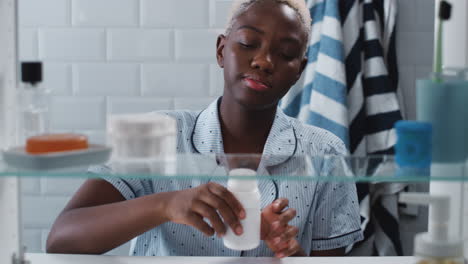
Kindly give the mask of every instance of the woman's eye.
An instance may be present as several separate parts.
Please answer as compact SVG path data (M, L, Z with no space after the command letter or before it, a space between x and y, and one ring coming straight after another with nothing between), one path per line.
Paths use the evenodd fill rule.
M291 60L295 58L295 56L283 53L281 53L281 55L284 59L289 60Z
M247 43L239 42L240 45L245 48L251 48L254 46L252 45Z

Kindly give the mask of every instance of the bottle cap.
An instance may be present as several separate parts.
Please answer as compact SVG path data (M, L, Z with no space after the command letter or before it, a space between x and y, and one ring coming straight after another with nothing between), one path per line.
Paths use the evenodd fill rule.
M399 201L404 203L422 205L430 205L428 232L416 235L414 242L414 249L415 255L438 258L446 258L453 257L457 258L463 255L463 244L461 240L457 240L449 239L448 234L448 224L450 216L450 198L447 196L441 196L419 193L402 193L400 196Z
M34 85L41 82L42 80L42 63L40 62L23 62L21 65L21 70L22 82L27 83L33 84Z
M424 168L430 168L432 157L431 153L432 147L432 126L430 123L413 121L398 121L395 126L397 137L397 142L395 146L395 159L397 164L401 167Z

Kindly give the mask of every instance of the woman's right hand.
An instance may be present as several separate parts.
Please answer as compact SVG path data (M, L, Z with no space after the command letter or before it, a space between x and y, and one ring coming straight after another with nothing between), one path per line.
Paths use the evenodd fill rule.
M168 196L165 206L165 215L168 221L191 226L199 230L208 236L212 236L215 232L220 237L224 236L226 232L226 227L225 223L238 235L242 234L243 230L241 225L240 220L245 218L246 214L240 202L236 199L234 195L223 186L216 183L211 182L194 188L166 193ZM211 225L204 221L204 218L208 219Z

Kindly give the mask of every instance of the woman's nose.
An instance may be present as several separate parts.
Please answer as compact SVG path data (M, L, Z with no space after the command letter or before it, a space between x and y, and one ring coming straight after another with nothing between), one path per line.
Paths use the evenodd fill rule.
M268 52L260 52L254 57L251 63L251 67L255 69L258 69L267 73L272 73L274 68L274 65L271 56Z

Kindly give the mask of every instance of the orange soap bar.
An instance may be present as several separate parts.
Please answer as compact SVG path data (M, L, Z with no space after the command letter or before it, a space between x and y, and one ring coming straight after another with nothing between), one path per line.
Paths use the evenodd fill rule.
M67 133L63 134L47 134L35 136L28 138L26 144L26 152L32 154L41 154L53 152L70 151L75 150L88 149L88 141L86 136L77 134Z

